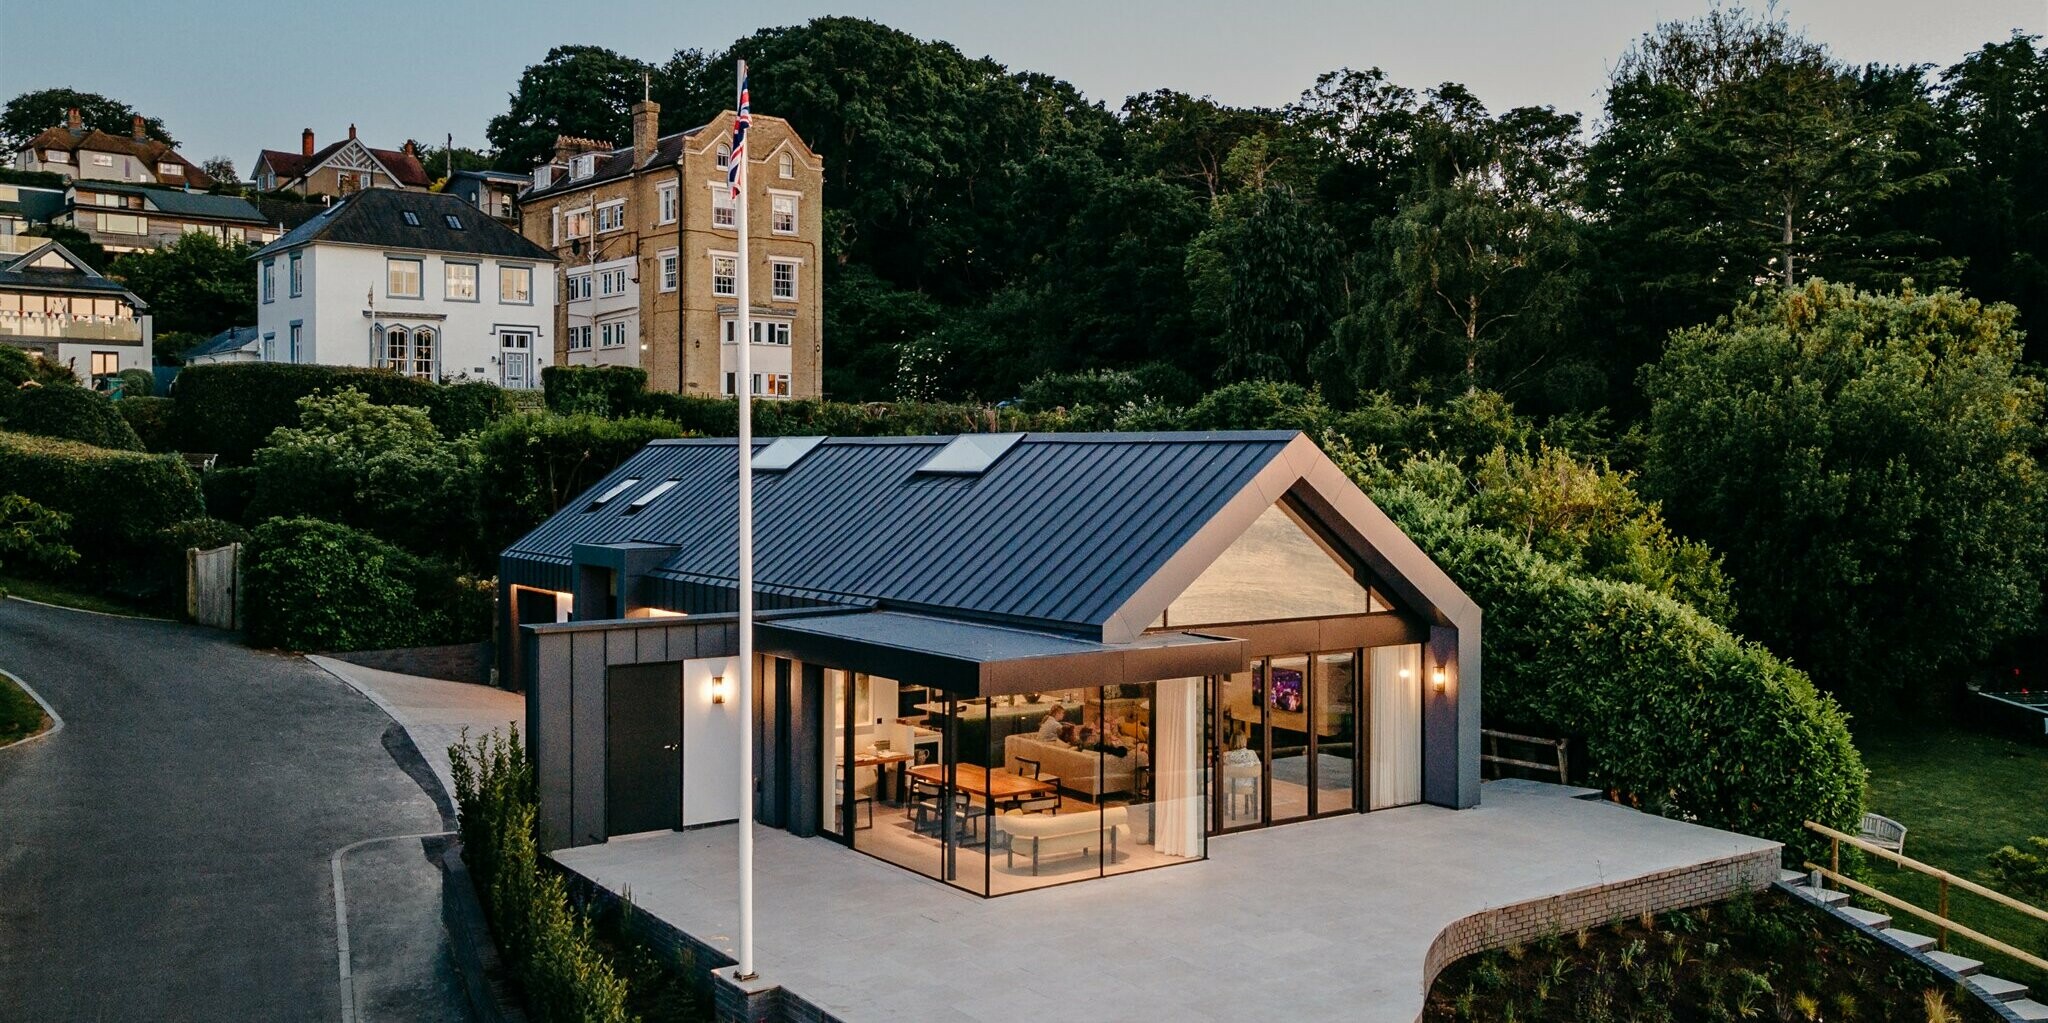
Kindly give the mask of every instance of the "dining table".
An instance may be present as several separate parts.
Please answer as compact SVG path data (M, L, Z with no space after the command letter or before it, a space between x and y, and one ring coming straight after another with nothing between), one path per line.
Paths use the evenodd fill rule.
M1056 791L1055 783L1007 772L992 772L983 766L972 764L956 764L951 767L953 774L952 785L955 790L976 795L996 804L1013 804L1036 797L1050 794ZM908 768L908 775L933 784L946 785L948 768L944 765L929 764Z

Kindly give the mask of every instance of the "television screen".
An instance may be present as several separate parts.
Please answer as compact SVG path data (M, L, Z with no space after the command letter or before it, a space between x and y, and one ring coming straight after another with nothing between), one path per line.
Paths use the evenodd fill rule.
M1297 669L1276 667L1272 671L1273 680L1271 701L1274 709L1287 712L1300 712L1304 706L1303 673ZM1266 682L1263 667L1254 670L1253 703L1262 706L1266 701Z

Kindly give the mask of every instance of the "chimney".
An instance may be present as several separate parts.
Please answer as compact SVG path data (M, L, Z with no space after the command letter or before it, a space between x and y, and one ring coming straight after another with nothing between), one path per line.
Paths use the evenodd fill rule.
M351 123L348 130L350 140L355 140L357 137L357 131L355 123Z
M636 167L643 165L653 156L657 146L659 104L646 98L631 107L634 158Z
M309 158L313 155L315 148L315 136L312 129L307 128L302 130L302 156Z
M133 116L132 129L132 136L135 141L142 141L146 140L147 136L144 119L139 115Z
M416 140L408 139L403 145L402 150L406 156L418 157Z
M82 118L80 108L76 107L70 107L67 111L67 127L74 132L82 129Z

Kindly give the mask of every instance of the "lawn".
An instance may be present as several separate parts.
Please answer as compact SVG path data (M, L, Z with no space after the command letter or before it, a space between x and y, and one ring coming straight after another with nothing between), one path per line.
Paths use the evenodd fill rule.
M104 613L150 617L162 617L160 613L114 597L87 593L65 587L58 583L12 576L0 576L0 594L12 595L44 603Z
M2007 844L2025 847L2027 837L2048 832L2048 746L1971 731L1943 722L1908 733L1885 732L1859 735L1858 744L1870 772L1867 808L1907 825L1905 855L1971 880L1988 884L1987 856ZM1959 890L1950 894L1951 915L1959 922L2038 955L2048 954L2048 925ZM1929 909L1938 906L1938 881L1885 863L1874 863L1863 870L1865 883ZM2048 975L1955 938L1950 950L1986 961L1989 972L2031 986L2037 999L2048 993ZM1895 924L1918 933L1934 934L1934 925L1873 904L1898 918Z
M0 673L0 748L42 731L48 724L48 720L40 705L6 675Z

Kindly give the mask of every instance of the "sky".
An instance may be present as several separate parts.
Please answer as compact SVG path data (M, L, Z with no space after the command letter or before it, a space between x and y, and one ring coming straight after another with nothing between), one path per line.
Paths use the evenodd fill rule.
M1114 109L1129 94L1167 87L1237 105L1281 105L1297 97L1323 70L1380 66L1395 82L1420 89L1449 80L1464 83L1493 109L1542 104L1594 116L1608 69L1630 44L1661 21L1699 16L1709 0L1236 0L1071 0L815 3L606 0L602 3L357 0L344 4L283 0L94 0L90 18L56 0L0 0L0 100L37 88L64 87L109 95L164 121L190 160L226 155L246 174L260 148L293 149L307 126L324 146L354 123L369 144L394 149L407 138L485 148L485 124L505 109L520 72L555 45L587 42L657 63L681 48L720 49L759 28L800 23L821 14L860 15L1010 66L1060 76ZM1948 63L2015 30L2048 35L2048 0L1782 0L1776 9L1847 62ZM130 60L115 47L76 45L77 38L103 31L136 47ZM756 94L755 110L773 114L774 96Z

